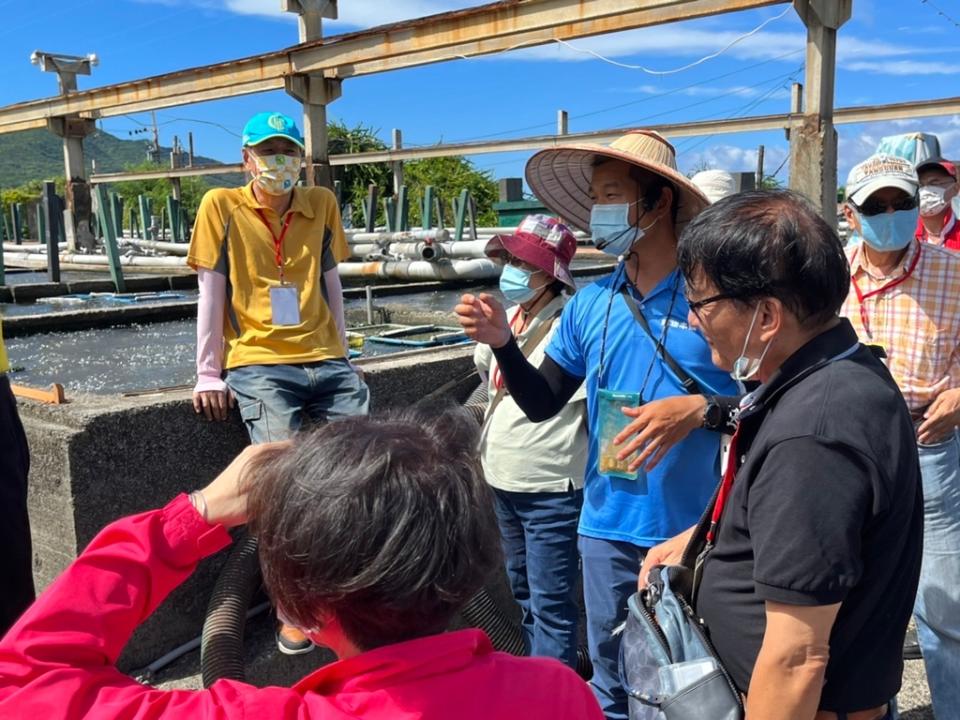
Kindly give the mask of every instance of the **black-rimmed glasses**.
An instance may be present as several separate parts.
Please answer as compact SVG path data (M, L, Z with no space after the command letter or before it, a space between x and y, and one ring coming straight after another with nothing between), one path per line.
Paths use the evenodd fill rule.
M727 292L728 293L721 293L696 301L692 301L687 297L688 309L693 312L699 320L701 317L699 311L706 306L724 300L739 299L739 294Z

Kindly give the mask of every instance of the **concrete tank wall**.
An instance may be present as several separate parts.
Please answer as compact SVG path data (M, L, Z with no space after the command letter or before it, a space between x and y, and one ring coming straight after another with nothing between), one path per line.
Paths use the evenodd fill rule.
M20 411L28 436L32 459L29 504L32 527L35 577L39 591L53 580L105 524L119 517L161 506L178 493L205 486L247 442L247 435L236 413L226 423L211 423L194 414L189 391L135 397L105 396L69 396L69 405L48 406L21 400ZM374 410L413 404L449 381L463 377L472 367L472 345L376 358L362 363L370 386ZM209 592L225 557L223 553L204 562L192 579L176 591L139 630L121 657L121 667L129 671L141 667L199 633ZM451 389L450 396L461 402L476 383L475 378Z

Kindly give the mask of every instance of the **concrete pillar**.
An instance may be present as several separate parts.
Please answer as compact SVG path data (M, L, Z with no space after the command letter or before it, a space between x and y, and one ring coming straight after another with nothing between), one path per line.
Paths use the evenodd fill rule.
M568 112L564 110L558 110L557 115L557 135L564 135L568 134L569 128L568 119Z
M67 217L72 219L75 242L82 248L93 249L94 239L91 225L92 217L91 191L87 179L84 154L83 139L95 131L95 121L75 116L48 119L48 129L63 139L64 162L66 181L66 202L69 213ZM72 235L68 229L67 236Z
M285 80L285 88L287 93L301 101L304 107L304 135L306 146L306 178L308 185L321 185L333 189L333 180L329 160L327 136L326 106L341 96L341 81L337 79L325 78L321 75L304 75L288 76Z
M174 177L170 178L171 186L171 195L175 200L180 201L182 192L181 185L181 177Z
M833 123L837 29L852 16L852 0L794 0L794 7L807 28L806 64L802 112L797 117L791 128L790 187L806 195L821 208L825 218L834 227L836 223L837 165L837 133Z
M306 150L306 180L308 185L323 185L333 190L333 179L329 162L326 106L341 95L340 81L326 78L319 74L287 77L286 91L303 103L304 117L303 121ZM337 19L337 0L282 0L282 10L297 13L299 17L299 42L304 43L322 40L322 19Z

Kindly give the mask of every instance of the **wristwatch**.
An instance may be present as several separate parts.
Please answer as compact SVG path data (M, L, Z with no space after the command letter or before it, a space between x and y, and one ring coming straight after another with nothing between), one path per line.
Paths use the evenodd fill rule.
M702 428L713 431L719 431L725 429L728 423L726 410L720 403L717 396L706 396L706 403L701 422Z

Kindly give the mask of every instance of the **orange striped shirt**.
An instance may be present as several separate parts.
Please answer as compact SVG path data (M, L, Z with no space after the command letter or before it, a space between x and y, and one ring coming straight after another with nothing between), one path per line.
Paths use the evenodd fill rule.
M914 240L899 266L889 275L882 277L876 269L864 262L864 253L859 245L850 246L847 251L851 266L851 289L840 312L852 323L862 342L882 346L887 354L886 363L905 398L908 406L915 413L925 408L945 389L960 387L960 255L942 247ZM856 289L857 285L864 300L860 302Z

